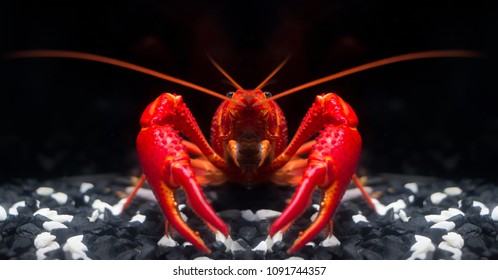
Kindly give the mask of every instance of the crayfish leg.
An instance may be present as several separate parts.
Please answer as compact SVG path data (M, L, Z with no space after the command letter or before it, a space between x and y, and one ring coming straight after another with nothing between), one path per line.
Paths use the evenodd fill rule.
M371 199L363 184L360 179L355 172L352 177L352 180L357 187L360 191L366 200L368 205L377 213L375 205Z
M143 173L134 187L132 191L127 198L122 208L121 214L123 213L125 209L129 206L139 190L142 187L146 180L146 178L144 174Z

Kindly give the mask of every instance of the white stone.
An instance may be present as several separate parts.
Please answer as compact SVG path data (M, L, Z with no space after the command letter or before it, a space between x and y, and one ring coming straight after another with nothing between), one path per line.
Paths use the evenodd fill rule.
M178 206L178 210L181 211L187 207L187 205L185 204L179 204Z
M481 208L480 215L488 215L490 212L489 208L484 204L481 202L477 201L473 201L473 207L479 207Z
M446 241L442 241L438 246L438 248L453 253L452 258L456 260L460 260L462 255L462 251L459 249L452 246Z
M330 236L330 235L320 243L320 246L327 247L332 247L339 246L341 243L334 235Z
M411 203L413 203L415 199L415 196L414 195L410 195L409 197L408 195L408 201Z
M146 216L139 213L141 212L137 211L136 215L133 216L130 220L130 222L136 222L134 221L142 223L146 220Z
M136 198L139 198L148 201L156 202L157 201L155 196L151 189L140 188L135 195ZM129 194L133 191L134 187L127 187L125 190L125 192Z
M68 199L68 195L64 193L60 192L55 193L51 194L51 197L55 200L61 205L65 204L66 203Z
M238 241L233 241L233 243L231 245L231 250L232 252L237 251L245 250L246 249L237 242Z
M283 235L281 231L277 232L272 238L274 244L275 243L282 240Z
M417 183L411 182L412 183L407 183L403 186L407 189L411 191L415 194L418 193L418 187Z
M318 204L312 204L312 208L313 208L317 211L321 210L320 209L320 205Z
M491 214L491 218L495 221L498 221L498 206L494 207L494 208Z
M448 187L444 189L444 193L445 193L450 196L457 196L461 195L462 191L462 189L459 189L461 188L454 186L456 187Z
M232 236L228 236L226 239L226 241L224 242L226 249L225 253L226 252L228 252L232 249L231 248L233 241L231 237Z
M88 203L90 201L90 197L87 195L85 195L83 196L85 203Z
M48 232L42 232L36 236L34 242L34 246L38 249L46 247L50 243L56 239L56 236L52 235Z
M71 222L74 217L71 215L64 214L60 215L57 212L57 211L49 209L50 208L41 208L34 213L33 216L40 215L41 215L53 221L59 222L62 223L67 222Z
M437 205L448 196L447 194L440 192L435 192L437 193L433 193L430 197L431 202L436 205Z
M178 243L168 235L164 235L158 242L157 244L160 246L165 247L174 247L178 246Z
M89 190L95 187L94 186L92 183L88 183L84 182L82 184L81 182L80 189L80 193L85 193Z
M241 211L241 214L242 218L248 221L254 221L256 220L256 216L255 215L252 211L248 209L249 210L245 210Z
M405 211L401 209L399 212L399 218L404 222L408 222L411 218L412 217L408 217Z
M193 259L196 260L214 260L210 258L205 256L201 256Z
M50 187L40 187L36 189L36 194L42 196L47 196L53 193L54 193L54 189Z
M406 208L406 203L401 199L391 203L386 206L381 203L376 199L372 197L372 202L374 203L377 213L378 214L384 216L391 208L395 214L399 212L402 209Z
M449 208L448 210L444 210L438 215L426 215L425 218L427 222L432 222L437 223L442 221L446 221L448 219L457 215L465 215L463 212L458 209L454 208Z
M352 218L355 223L357 223L361 221L364 222L368 222L367 218L360 213L359 214L353 215Z
M444 229L448 231L450 231L454 229L456 225L455 224L455 223L447 221L440 221L442 222L437 222L437 223L431 226L431 228L435 228Z
M7 219L7 213L5 209L0 205L0 221L3 221Z
M17 216L18 214L17 208L20 207L24 207L26 206L25 201L20 201L15 203L9 208L8 213L11 215Z
M424 236L419 235L415 235L416 242L412 245L410 249L413 252L412 255L407 259L412 260L417 259L421 259L423 260L427 258L427 254L434 251L435 250L435 246L434 245L430 239Z
M90 222L94 222L98 219L100 214L98 210L95 210L91 213L93 214L89 217L86 218L88 218Z
M184 242L182 245L183 247L192 246L194 245L192 243L187 241L188 242Z
M313 222L315 221L319 213L320 212L318 212L314 213L310 218L310 221Z
M215 235L216 240L225 243L226 239L226 237L219 231L217 231Z
M50 231L54 229L63 228L67 228L67 226L59 222L55 221L48 221L43 223L43 228L48 231Z
M453 247L455 248L462 249L464 245L464 240L460 234L453 232L451 232L446 235L442 236L443 241L444 240Z
M181 219L185 222L186 222L188 221L188 217L183 212L179 212L181 217L183 218Z
M114 216L116 216L120 214L122 210L123 206L126 201L125 197L124 199L122 199L116 204L112 206L106 202L104 202L99 199L94 200L94 202L92 204L92 208L99 210L100 213L105 213L105 209L109 209Z
M267 248L268 251L271 252L272 252L272 251L271 247L272 248L274 244L273 239L268 236L267 237L265 241Z
M91 259L84 253L89 250L88 249L86 245L82 243L83 237L83 235L79 235L68 238L66 243L63 247L63 251L64 251L70 254L72 259L76 260L80 259L87 260Z
M265 219L269 219L277 217L281 215L281 212L269 209L261 209L257 211L256 210L255 216L257 217L255 217L257 221Z
M301 257L294 256L290 257L284 260L305 260Z
M55 250L60 248L60 246L57 242L53 241L52 241L44 247L40 248L36 251L36 255L38 260L42 260L46 259L46 257L45 253Z
M341 200L341 202L343 202L350 201L363 196L363 194L358 187L353 189L348 189L344 194ZM373 192L373 189L370 187L364 187L366 193L369 194Z
M252 248L252 251L262 251L266 252L268 248L266 243L265 241L261 241L256 247Z

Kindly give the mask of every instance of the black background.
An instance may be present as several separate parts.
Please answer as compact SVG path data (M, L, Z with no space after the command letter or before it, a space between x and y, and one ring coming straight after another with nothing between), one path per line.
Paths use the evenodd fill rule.
M292 135L317 93L336 92L352 105L359 117L364 146L359 168L360 174L395 173L437 176L454 179L469 178L497 179L498 116L496 102L496 62L498 11L494 1L432 0L402 1L347 0L329 1L169 1L147 0L75 1L57 0L35 1L1 0L0 5L0 45L2 53L28 49L60 49L93 53L132 62L206 87L224 94L232 89L205 56L210 54L244 87L253 88L288 55L293 55L288 63L265 89L277 93L308 81L377 59L412 52L443 49L467 49L481 51L489 56L485 59L431 59L400 63L371 70L308 89L278 101L286 114ZM178 85L112 66L76 60L48 59L0 60L0 134L0 177L4 180L15 178L45 178L114 172L123 175L136 175L140 173L135 151L135 138L139 130L138 120L145 106L162 92L181 93L206 134L219 100Z

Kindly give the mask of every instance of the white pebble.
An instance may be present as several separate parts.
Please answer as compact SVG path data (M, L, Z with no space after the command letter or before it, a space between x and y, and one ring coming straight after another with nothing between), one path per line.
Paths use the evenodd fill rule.
M33 216L40 215L41 215L53 221L59 222L62 223L67 222L71 222L74 216L65 214L59 215L55 210L51 210L48 208L41 208L34 213Z
M95 222L99 217L99 212L98 210L94 210L92 213L91 217L86 217L88 218L90 222Z
M320 212L318 212L314 213L310 218L310 221L313 222L315 221L319 213Z
M411 217L408 217L405 211L404 210L400 210L399 213L399 217L403 222L407 222L409 221Z
M454 229L456 225L455 224L454 222L444 221L440 221L442 222L437 222L437 223L431 226L431 228L435 228L444 229L448 231L450 231Z
M410 249L413 253L412 254L408 259L411 260L418 259L422 259L422 260L427 258L427 254L434 251L435 250L435 246L434 245L430 239L424 236L419 235L415 235L416 242L412 245Z
M178 243L168 235L164 235L158 242L157 244L160 246L165 247L174 247L178 246Z
M355 189L348 189L344 194L341 200L341 202L343 202L350 201L363 196L363 193L357 188L353 188ZM364 187L366 193L369 194L373 192L373 189L370 187Z
M320 205L318 204L312 204L312 208L313 208L317 211L321 210L320 209Z
M52 198L57 201L60 205L62 205L66 203L68 199L68 195L64 193L60 192L55 193L51 194L51 198Z
M388 212L388 210L392 209L395 214L399 212L402 209L406 208L406 203L401 199L391 203L386 206L380 203L377 199L373 198L371 199L375 206L377 213L378 214L383 216L384 215Z
M188 242L184 242L182 245L183 247L192 246L194 245L192 243L187 241Z
M256 220L256 216L255 215L252 211L248 209L249 210L245 210L241 211L241 214L242 218L248 221L254 221Z
M329 236L320 243L320 246L327 247L333 247L338 246L342 243L333 235Z
M445 221L450 218L454 216L461 215L465 215L463 212L458 209L454 208L449 208L448 210L444 210L438 215L426 215L425 218L427 222L433 222L437 223L443 221Z
M457 196L461 195L462 191L463 190L458 187L448 187L444 189L444 193L445 193L450 196Z
M439 192L435 192L437 193L433 193L430 197L431 202L436 205L438 204L448 196L447 194Z
M229 252L231 249L231 248L233 241L231 237L232 236L228 236L225 241L224 243L226 248L225 252Z
M417 183L411 182L412 183L407 183L403 186L407 189L411 191L415 194L418 193L418 187Z
M480 215L488 215L490 212L489 208L487 208L487 206L481 202L477 201L473 201L473 207L479 207L481 208Z
M215 234L215 237L217 241L221 241L221 242L225 243L226 239L226 237L219 231L218 230Z
M17 208L20 207L24 207L26 206L25 201L21 201L14 203L9 209L8 213L12 215L17 216L18 214Z
M257 221L265 219L269 219L277 217L281 215L281 212L269 209L261 209L257 211L256 210L255 217Z
M92 204L92 208L99 210L100 213L105 213L105 209L106 209L110 210L113 215L116 216L120 214L122 210L123 206L126 201L125 197L124 199L122 199L116 204L112 206L109 204L100 200L101 199L96 199Z
M36 194L42 196L47 196L53 193L54 193L54 189L50 187L39 187L38 189L37 187Z
M79 235L68 238L66 243L63 247L63 251L64 251L71 254L71 258L75 260L81 259L86 260L90 260L90 259L85 252L89 250L88 249L85 244L82 243L83 237L83 235Z
M3 221L7 219L7 213L4 208L0 205L0 221Z
M302 257L292 256L286 259L284 260L304 260Z
M55 221L48 221L43 223L43 228L48 231L50 231L54 229L63 228L67 228L67 226L59 222Z
M46 246L37 250L36 251L36 258L39 260L43 260L47 258L47 256L45 256L45 253L55 250L59 249L61 247L58 242L52 241Z
M187 207L187 205L185 204L179 204L178 206L178 210L181 211Z
M280 231L276 233L272 238L273 243L275 243L282 240L283 235L281 231Z
M90 197L88 195L84 195L83 198L85 203L88 203L90 201Z
M266 252L268 248L266 243L265 241L261 241L257 246L252 249L252 251L262 251Z
M95 187L94 186L92 183L88 183L84 182L82 184L81 182L80 189L80 193L85 193L89 190Z
M359 214L353 215L352 218L355 223L357 223L361 221L364 222L368 222L367 218L360 213Z
M231 246L231 250L232 252L237 251L245 250L246 249L237 242L238 241L233 241L232 245Z
M438 248L453 253L452 258L456 260L460 260L462 255L462 251L459 249L452 246L446 241L442 241L438 246Z
M157 201L155 196L151 189L140 188L137 192L135 196L137 198L143 199L143 200L155 202ZM133 191L134 187L128 187L125 189L126 193L130 194Z
M146 220L146 216L141 214L140 214L139 210L136 215L131 218L130 222L136 222L134 221L142 223Z
M194 258L194 260L214 260L210 258L205 256L202 256Z
M408 195L408 201L411 203L413 203L415 199L415 196L414 195L410 195L409 197Z
M455 248L462 249L464 245L464 240L460 234L453 232L451 232L441 237L453 247Z
M38 249L46 247L50 243L56 239L56 236L52 235L48 232L43 232L39 234L38 234L35 239L34 242L34 246Z
M494 221L498 221L498 206L496 206L493 210L491 216L491 217Z
M60 248L60 246L57 242L53 241L46 246L42 248L40 248L36 251L36 255L38 260L42 260L46 259L46 257L45 253L55 250Z

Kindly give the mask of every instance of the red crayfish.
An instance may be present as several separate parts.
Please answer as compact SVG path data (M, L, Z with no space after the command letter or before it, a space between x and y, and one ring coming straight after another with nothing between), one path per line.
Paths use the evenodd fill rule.
M296 252L329 225L329 234L332 234L332 218L346 190L352 179L368 199L355 173L361 150L361 138L357 128L358 118L350 105L334 93L318 94L289 144L287 137L287 125L283 112L274 100L295 92L354 73L388 64L415 59L441 57L474 57L479 55L475 52L458 50L428 51L397 56L373 62L313 81L272 96L261 89L286 62L281 63L261 84L252 89L245 89L235 82L216 62L211 61L237 89L225 96L194 84L132 64L101 56L77 52L40 50L15 52L10 57L63 57L96 61L115 65L155 76L217 97L223 101L212 118L210 145L203 135L195 119L180 95L165 92L147 106L140 120L141 129L137 138L137 151L143 174L127 201L126 206L147 179L166 218L166 235L170 225L197 248L206 253L212 252L197 232L193 231L181 217L174 194L180 187L185 192L188 205L215 233L221 232L226 238L230 233L229 228L210 205L203 194L202 185L219 184L228 181L250 184L269 182L296 186L294 196L282 213L272 224L269 230L269 236L284 232L309 206L313 191L320 189L323 195L318 215L308 228L299 235L287 252ZM186 136L188 140L182 138L180 134ZM316 140L310 138L317 134Z

